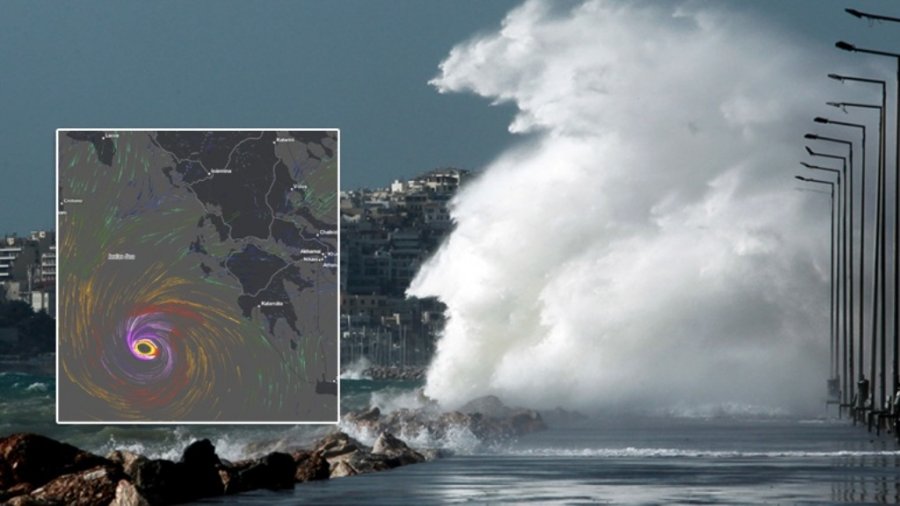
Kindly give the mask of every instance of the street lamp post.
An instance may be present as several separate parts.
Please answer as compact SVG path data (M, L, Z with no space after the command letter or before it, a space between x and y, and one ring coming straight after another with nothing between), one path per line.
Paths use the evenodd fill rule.
M850 184L845 184L842 189L843 195L841 200L842 206L842 235L840 248L843 253L841 257L841 304L842 308L840 312L842 316L841 321L843 329L841 342L842 354L842 390L841 408L850 406L849 402L854 390L852 381L847 380L853 376L852 329L852 319L853 313L850 308L852 304L852 272L848 264L848 256L852 250L848 246L848 236L851 232L848 225L848 215L852 210L852 193L848 191ZM841 175L844 181L852 181L847 176L848 158L843 156L815 152L807 146L806 151L811 156L840 160L842 164ZM851 299L848 307L848 292Z
M900 355L898 355L898 344L900 344L900 318L897 317L900 310L900 217L895 216L894 223L894 295L893 299L894 311L893 340L892 391L896 391L900 383L898 376L898 362L900 362ZM877 50L859 48L844 41L839 41L834 45L838 48L846 51L863 53L894 58L897 64L897 98L898 102L896 135L897 137L895 162L896 166L895 187L895 196L900 195L900 53L895 53ZM871 19L880 19L890 21L900 21L896 18L868 14L853 10L852 14L858 17L867 17ZM895 210L899 208L895 205Z
M840 178L836 183L834 182L796 175L795 178L801 181L828 185L830 187L831 209L831 215L832 219L830 239L830 260L832 273L831 282L831 294L830 299L832 325L831 326L831 335L832 346L835 342L834 331L835 299L834 300L835 286L835 279L833 275L835 268L835 222L836 224L835 213L836 209L835 204L835 185L840 183ZM834 348L832 347L832 363L836 364L834 357ZM820 168L826 171L832 169ZM808 168L819 168L811 166Z
M839 348L838 335L838 301L840 280L837 257L839 253L837 249L837 244L842 232L837 230L840 222L838 215L841 205L840 192L841 174L839 170L801 162L803 166L809 169L831 172L836 175L836 181L832 183L831 194L831 225L830 276L831 286L830 297L831 313L830 318L831 322L830 349L831 376L828 381L828 391L830 399L836 399L840 404L840 375L838 363ZM835 206L835 185L838 189L837 196L839 198ZM799 176L795 177L803 182L809 179Z

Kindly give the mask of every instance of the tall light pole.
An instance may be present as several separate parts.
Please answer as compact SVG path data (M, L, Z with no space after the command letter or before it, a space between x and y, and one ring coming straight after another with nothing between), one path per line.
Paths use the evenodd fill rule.
M831 120L823 117L815 117L814 122L822 124L829 124L861 129L862 134L860 182L860 236L859 259L859 301L857 306L858 324L858 347L857 351L859 384L857 389L859 396L856 408L864 408L868 395L869 386L864 374L865 366L864 362L865 354L864 310L865 250L865 209L866 165L865 161L866 149L866 127L862 124ZM854 226L851 216L851 232ZM851 182L853 177L853 172L851 166ZM851 268L855 267L851 263Z
M796 175L795 178L801 181L828 185L830 187L831 209L831 216L830 253L830 261L832 274L831 279L830 301L831 311L831 334L832 370L835 370L836 361L834 357L835 329L834 321L835 311L835 279L834 275L835 267L835 202L835 185L840 183L839 178L837 182L828 181ZM809 166L809 168L820 168L815 166ZM833 170L831 169L821 168L822 170Z
M900 359L898 355L898 344L900 344L900 325L898 325L898 312L900 312L900 217L896 216L897 211L900 207L895 204L894 233L894 294L893 301L894 309L893 342L892 391L896 391L900 383L898 376L898 363ZM895 168L896 172L895 181L895 200L900 194L900 54L890 52L860 48L844 41L839 41L834 45L838 48L846 51L863 53L894 58L897 64L897 115ZM853 10L852 14L858 17L865 17L890 21L900 21L896 18L868 14Z
M837 229L839 225L838 213L840 206L840 190L837 193L838 200L835 204L835 186L840 189L841 181L841 174L839 170L800 162L803 166L809 169L831 172L836 175L836 182L825 182L831 185L831 224L830 277L831 286L830 295L831 312L830 317L830 340L831 376L827 382L829 398L840 400L840 374L838 368L838 357L839 353L837 329L838 311L837 298L838 300L839 281L837 255L838 255L836 238L839 233ZM799 180L803 181L818 182L817 180L795 176Z
M852 327L852 312L848 304L848 291L852 297L852 272L849 268L848 261L848 236L850 232L848 224L848 215L852 207L851 200L853 195L848 190L849 185L845 184L842 189L843 190L841 219L842 223L841 252L841 285L842 289L841 302L842 343L842 389L841 408L850 406L849 401L853 393L853 383L847 379L852 377L852 337L851 333ZM842 161L841 177L843 181L849 181L847 174L848 161L847 157L842 156L816 152L807 146L805 149L810 156L833 159Z

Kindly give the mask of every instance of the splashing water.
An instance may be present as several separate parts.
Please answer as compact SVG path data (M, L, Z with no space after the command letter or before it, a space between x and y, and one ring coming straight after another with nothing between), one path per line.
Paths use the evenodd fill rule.
M468 92L519 108L509 130L528 140L502 155L457 196L451 208L457 228L411 284L410 295L439 297L448 307L449 319L428 375L426 394L450 408L479 395L496 394L511 404L589 410L682 407L687 404L742 403L803 411L820 407L828 363L828 198L794 191L791 175L802 150L801 137L812 111L826 100L827 52L805 48L802 43L739 16L661 4L597 0L564 11L540 1L530 1L509 13L497 32L480 36L454 47L431 83L441 92Z
M358 360L348 365L342 367L340 377L342 379L355 380L372 379L367 375L367 371L371 366L371 362L365 357L360 357Z

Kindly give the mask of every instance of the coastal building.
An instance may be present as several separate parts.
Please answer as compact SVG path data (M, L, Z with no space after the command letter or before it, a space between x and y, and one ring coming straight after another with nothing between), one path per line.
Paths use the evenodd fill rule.
M21 300L31 305L34 311L44 311L51 315L55 313L56 250L55 243L55 233L50 231L35 231L26 236L8 235L0 239L0 290L0 296L5 300Z
M56 282L56 248L55 244L51 244L48 250L41 253L40 264L40 278L42 282L51 284Z
M0 282L8 282L14 280L16 261L23 253L23 245L18 241L16 237L11 237L7 236L0 244Z

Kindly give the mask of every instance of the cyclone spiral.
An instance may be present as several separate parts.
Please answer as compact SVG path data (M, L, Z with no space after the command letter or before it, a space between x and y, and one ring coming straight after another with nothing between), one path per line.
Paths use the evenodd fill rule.
M133 302L119 306L120 299L105 296L110 287L99 287L89 282L80 309L79 320L87 323L81 329L88 338L83 341L84 346L76 350L78 359L65 362L86 390L135 419L147 416L164 419L182 419L201 402L208 409L216 409L220 397L210 394L210 389L217 381L216 372L228 368L230 360L229 348L240 345L244 337L227 329L239 322L219 308L225 307L224 301L210 300L204 301L179 299L174 296L190 286L187 280L174 278L163 281L155 289L135 288ZM106 314L111 318L101 320L91 318L91 314ZM203 293L194 291L198 299Z

